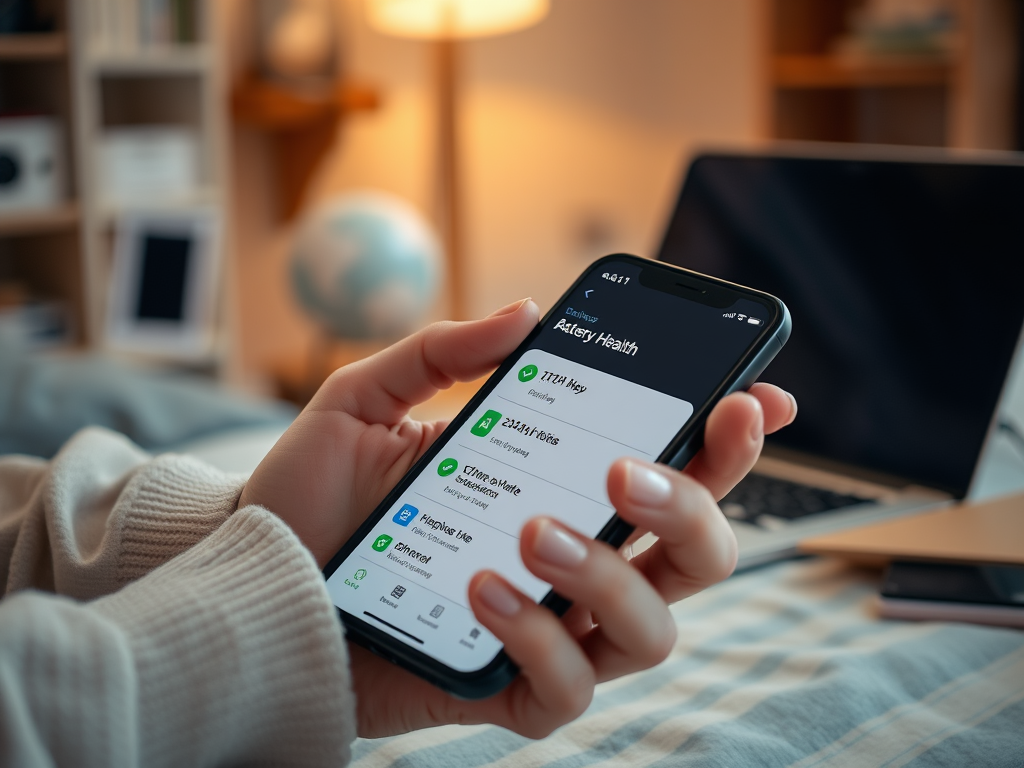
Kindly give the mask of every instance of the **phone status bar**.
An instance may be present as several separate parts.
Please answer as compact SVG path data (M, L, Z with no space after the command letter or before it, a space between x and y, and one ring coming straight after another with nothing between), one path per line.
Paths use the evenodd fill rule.
M742 313L734 312L727 312L722 315L723 318L733 320L755 326L761 326L765 323L762 319Z

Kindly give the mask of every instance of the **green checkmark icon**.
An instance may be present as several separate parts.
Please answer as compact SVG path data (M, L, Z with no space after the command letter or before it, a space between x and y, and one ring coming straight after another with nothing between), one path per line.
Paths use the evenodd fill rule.
M519 371L518 376L519 380L524 383L530 381L537 375L538 371L537 366L531 364L525 366Z

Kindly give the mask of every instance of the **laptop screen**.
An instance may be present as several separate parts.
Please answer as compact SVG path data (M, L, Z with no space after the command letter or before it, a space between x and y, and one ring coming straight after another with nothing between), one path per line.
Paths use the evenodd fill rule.
M772 446L949 492L959 498L966 494L1024 324L1024 166L954 162L706 155L692 163L661 248L659 259L775 294L787 304L793 316L793 337L763 377L795 393L801 410L795 423L767 441Z

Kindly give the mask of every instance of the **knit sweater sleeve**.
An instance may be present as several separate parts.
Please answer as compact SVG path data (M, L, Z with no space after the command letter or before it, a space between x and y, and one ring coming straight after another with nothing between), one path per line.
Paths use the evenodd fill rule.
M200 541L226 520L235 508L246 478L226 475L194 459L173 454L152 458L124 437L104 429L90 428L77 433L50 462L19 456L0 457L0 572L6 594L33 587L79 599L89 599L108 594L145 574Z
M180 456L150 459L121 438L95 430L80 434L49 464L21 458L0 460L0 564L5 566L7 596L0 603L0 764L110 766L263 764L344 765L354 733L355 714L342 631L314 560L284 523L267 511L253 506L233 513L242 483Z

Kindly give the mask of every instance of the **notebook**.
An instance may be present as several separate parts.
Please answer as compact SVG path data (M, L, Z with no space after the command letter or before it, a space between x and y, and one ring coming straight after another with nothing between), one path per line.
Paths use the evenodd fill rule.
M913 516L887 521L850 530L808 538L799 543L799 550L804 553L838 557L867 566L882 566L894 560L913 560L958 563L1011 565L1024 566L1024 494L1016 494L979 503L955 505Z

